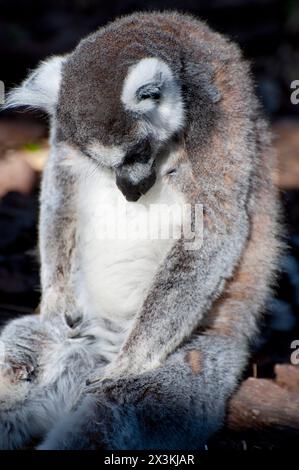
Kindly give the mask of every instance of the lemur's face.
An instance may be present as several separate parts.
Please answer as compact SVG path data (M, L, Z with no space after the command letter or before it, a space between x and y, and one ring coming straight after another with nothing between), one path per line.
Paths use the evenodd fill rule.
M149 190L155 181L155 159L160 147L172 138L183 126L183 105L179 86L169 66L158 58L148 57L140 57L134 58L122 57L121 53L113 47L102 48L100 38L93 38L82 42L73 54L69 56L63 65L61 83L56 111L57 123L57 135L59 139L77 146L85 157L98 165L113 168L116 175L116 184L129 201L135 201Z

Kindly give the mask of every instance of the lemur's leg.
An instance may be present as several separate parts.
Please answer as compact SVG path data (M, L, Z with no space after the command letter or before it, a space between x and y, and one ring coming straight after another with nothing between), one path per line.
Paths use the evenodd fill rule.
M120 379L114 383L101 389L98 393L86 395L76 412L71 414L52 429L40 449L108 449L112 450L139 449L192 449L201 447L213 433L219 429L224 419L226 402L236 385L247 356L245 346L233 338L217 336L198 336L168 358L164 365L150 372L134 378Z
M169 356L164 365L142 375L120 379L110 383L94 384L95 393L88 394L77 411L61 422L51 431L41 448L46 449L75 449L86 448L129 449L156 448L167 449L200 447L222 425L227 401L237 384L245 364L248 353L250 338L256 330L257 319L269 293L269 286L273 273L273 260L278 250L275 226L275 202L266 186L261 185L258 196L265 202L253 215L251 234L241 261L232 279L223 294L215 304L208 318L204 334L199 334L176 352Z
M32 440L42 438L61 417L75 407L85 387L87 377L95 367L99 367L101 363L101 358L97 352L97 341L90 326L87 335L83 324L81 330L71 329L58 318L47 321L40 321L40 316L31 316L13 321L4 329L0 338L3 354L1 367L0 390L0 449L10 449L23 447L31 444Z

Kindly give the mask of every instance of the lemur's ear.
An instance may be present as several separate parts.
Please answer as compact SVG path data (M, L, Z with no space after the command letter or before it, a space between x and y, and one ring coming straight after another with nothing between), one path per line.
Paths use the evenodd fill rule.
M18 87L9 92L2 109L24 106L41 109L53 115L58 98L62 72L62 66L68 56L55 56L43 62L33 71L29 75L27 79Z

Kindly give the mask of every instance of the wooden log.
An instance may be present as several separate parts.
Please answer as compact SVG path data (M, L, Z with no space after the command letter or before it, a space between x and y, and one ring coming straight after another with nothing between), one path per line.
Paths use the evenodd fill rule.
M287 120L281 121L275 124L272 129L275 137L274 143L277 151L278 161L278 171L274 176L276 184L281 188L286 189L298 189L299 185L299 131L298 133L299 127L298 122L294 121Z
M227 422L228 428L233 431L258 431L275 430L295 432L299 434L299 394L282 387L273 380L250 378L243 382L238 390L229 403ZM279 373L281 381L282 376L280 368ZM284 371L284 378L286 373Z
M299 395L299 367L291 365L285 364L277 364L275 367L276 380L275 380L277 384L286 389L292 392L297 392Z

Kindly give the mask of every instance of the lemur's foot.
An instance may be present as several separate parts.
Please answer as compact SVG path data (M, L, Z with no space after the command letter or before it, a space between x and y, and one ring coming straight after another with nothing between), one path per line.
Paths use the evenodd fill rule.
M37 375L37 368L39 351L44 340L44 336L41 329L39 316L35 315L23 317L12 321L2 330L0 338L0 400L2 409L5 402L5 408L16 401L20 401L26 397L28 389L31 383Z
M34 364L19 363L13 359L8 359L5 363L1 364L0 369L0 373L2 377L4 377L12 383L17 383L21 381L30 381L34 375L35 369Z
M13 409L16 404L22 402L28 394L30 386L30 377L33 373L33 369L29 365L21 364L17 364L13 362L8 361L0 365L0 413L7 410Z

